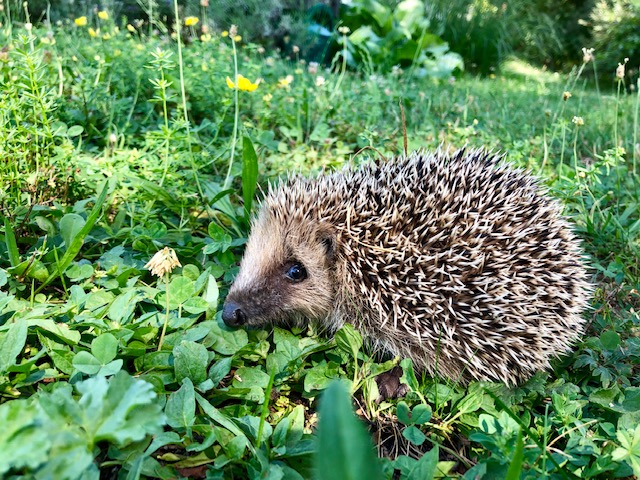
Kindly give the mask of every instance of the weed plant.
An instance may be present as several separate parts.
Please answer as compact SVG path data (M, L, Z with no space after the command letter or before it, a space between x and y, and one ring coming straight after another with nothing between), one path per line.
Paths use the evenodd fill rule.
M0 476L68 478L357 478L366 465L368 478L629 478L640 475L640 217L638 96L623 88L586 88L581 73L593 65L593 57L567 79L513 60L498 78L418 79L397 68L389 75L331 72L242 42L242 32L203 32L189 26L178 35L151 34L147 25L118 26L107 12L50 29L4 23L0 56L0 215ZM538 173L553 195L561 199L583 242L596 286L586 334L574 351L517 389L483 381L463 387L416 374L407 360L400 362L409 393L403 399L379 402L375 376L396 366L399 359L370 359L359 334L348 325L331 340L306 329L230 330L221 322L219 308L235 272L248 231L254 193L269 179L293 170L307 174L369 160L366 145L389 157L403 151L400 102L404 105L410 149L446 145L484 146L508 152L508 161ZM377 465L370 443L350 411L349 392L383 459ZM145 267L165 265L156 279ZM148 263L159 250L165 256Z

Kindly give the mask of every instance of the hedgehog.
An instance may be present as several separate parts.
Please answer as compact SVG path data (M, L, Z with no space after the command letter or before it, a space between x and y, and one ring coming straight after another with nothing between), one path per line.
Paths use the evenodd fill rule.
M588 283L586 263L578 240L562 213L562 205L551 197L533 176L504 162L504 155L482 149L462 149L448 155L442 148L431 153L423 151L311 178L294 176L270 186L251 225L251 231L240 267L223 306L222 318L227 326L263 327L271 325L316 325L330 334L349 322L361 333L374 352L411 359L416 370L457 382L493 381L515 386L525 381L538 371L550 369L550 359L568 351L581 335L592 286Z

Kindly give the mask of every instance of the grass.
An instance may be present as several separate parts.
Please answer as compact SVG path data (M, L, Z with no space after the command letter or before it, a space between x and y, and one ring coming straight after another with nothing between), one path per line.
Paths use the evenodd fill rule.
M407 78L404 72L368 77L314 68L220 35L184 30L181 61L174 40L147 34L146 27L118 30L110 18L87 25L67 24L52 30L2 27L3 44L10 45L0 58L0 215L0 422L0 476L104 477L310 478L316 466L340 457L348 479L349 458L365 458L370 452L336 387L326 398L336 413L320 419L320 432L341 430L353 438L339 451L322 432L315 442L318 399L334 378L346 382L382 456L382 478L482 477L487 478L629 478L640 475L640 189L638 185L638 96L625 94L626 89L593 91L576 72L567 79L513 60L499 76L484 79L465 77L443 81ZM245 209L257 185L292 170L309 174L367 160L371 145L386 157L403 152L400 101L404 107L410 149L445 144L483 146L508 152L510 162L539 174L553 195L561 199L585 246L596 287L588 330L574 351L518 388L479 382L464 388L414 374L409 362L402 362L409 393L403 400L376 403L375 375L396 365L369 358L358 333L346 327L332 339L299 330L232 331L220 321L220 305L235 274L249 226ZM156 279L143 266L164 246L174 250L180 263ZM228 89L226 78L239 75L262 82L253 92Z

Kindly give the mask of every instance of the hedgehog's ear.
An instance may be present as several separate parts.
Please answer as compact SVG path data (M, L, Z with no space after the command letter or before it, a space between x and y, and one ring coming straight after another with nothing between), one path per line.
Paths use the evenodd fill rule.
M335 235L330 228L323 228L319 230L317 237L318 240L322 245L325 250L328 260L332 262L335 258L336 246L336 240Z

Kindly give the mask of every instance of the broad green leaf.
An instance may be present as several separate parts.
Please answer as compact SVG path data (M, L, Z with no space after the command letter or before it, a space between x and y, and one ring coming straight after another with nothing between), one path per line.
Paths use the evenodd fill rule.
M189 378L196 386L207 379L207 368L209 359L207 350L205 346L199 343L191 341L184 341L174 347L173 351L174 359L174 367L177 382L181 382L185 378Z
M203 295L203 299L208 303L210 308L215 311L217 309L219 296L219 289L215 278L213 275L209 275L206 289Z
M110 333L104 333L93 339L91 346L91 352L96 359L101 362L101 364L105 365L110 362L116 357L118 348L118 341L115 336Z
M423 444L426 439L426 437L422 431L413 425L408 427L403 430L402 435L409 441L415 445L419 446Z
M600 340L604 348L608 350L614 350L620 345L621 341L619 334L612 330L607 330L600 335Z
M383 478L380 465L375 453L370 437L363 425L358 421L353 413L350 397L346 388L341 382L335 381L324 392L320 400L319 419L317 431L318 443L318 451L315 459L317 480L333 480L337 479L346 480L377 480Z
M338 378L339 376L338 368L332 362L328 364L324 360L307 371L304 380L304 390L309 393L313 390L322 390L328 387L332 380Z
M8 330L4 332L0 332L0 374L6 372L8 368L14 365L18 356L22 351L26 343L28 326L26 321L18 319L18 320L11 324Z
M165 409L165 413L167 418L167 423L174 428L187 428L192 426L195 420L195 393L192 381L186 376L182 382L182 386L178 391L174 392L168 397Z
M632 468L635 476L640 478L640 424L634 430L630 429L619 429L616 434L620 446L612 452L612 459L615 461L626 461Z
M32 403L24 400L14 400L0 405L0 448L0 477L4 478L4 474L11 469L19 470L23 468L35 468L46 461L51 444L50 438L40 427L39 411Z
M232 329L223 324L221 321L216 321L210 322L211 330L211 334L215 340L215 342L211 348L222 355L232 355L248 344L248 339L247 332L243 329Z
M363 340L361 334L357 331L353 325L346 323L335 335L335 339L337 346L347 353L349 353L356 360L357 356L363 345Z
M209 371L208 377L211 379L214 385L214 388L217 387L221 380L227 375L228 375L231 369L232 357L226 357L219 360L213 364Z
M160 433L165 422L161 411L161 407L151 384L143 380L134 378L124 372L119 372L108 380L99 376L77 383L76 388L81 395L79 404L85 412L84 419L84 430L93 435L92 443L106 440L121 445L131 442L140 441L148 435Z
M256 188L258 175L258 162L256 153L252 141L248 136L243 136L243 152L242 175L242 191L245 211L245 215L248 217L251 211L252 203Z
M67 249L72 245L73 241L82 229L86 223L85 219L80 215L73 213L68 213L61 218L59 223L60 233Z
M436 444L432 449L421 457L414 465L407 476L405 480L431 480L435 478L439 457L439 450Z
M94 356L90 353L84 350L77 353L74 357L73 362L73 366L79 371L88 375L93 375L97 374L102 366L102 363Z
M176 309L181 304L185 303L189 299L193 297L195 293L194 281L186 277L180 275L173 278L169 285L169 300L171 305L175 305Z

